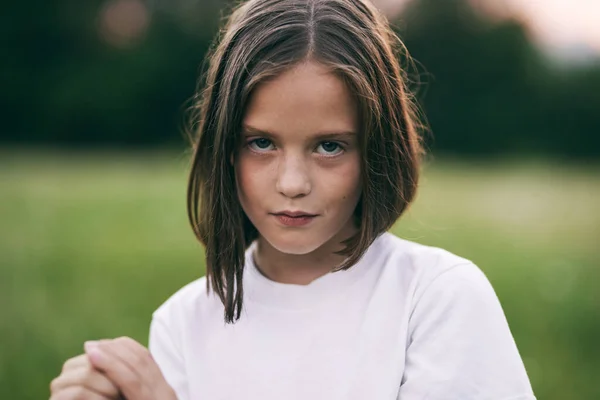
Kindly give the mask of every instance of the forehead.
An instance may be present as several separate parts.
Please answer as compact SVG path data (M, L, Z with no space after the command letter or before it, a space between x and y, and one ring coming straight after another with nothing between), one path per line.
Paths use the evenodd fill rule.
M313 62L307 62L298 65L286 71L272 79L259 84L252 94L246 108L243 124L267 132L276 132L282 135L306 136L321 132L358 132L358 117L356 102L349 89L342 79L328 71L326 67Z

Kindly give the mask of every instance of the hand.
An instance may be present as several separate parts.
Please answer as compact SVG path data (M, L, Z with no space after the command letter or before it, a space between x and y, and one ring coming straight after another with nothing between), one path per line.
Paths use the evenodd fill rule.
M120 399L119 390L105 375L93 367L86 354L82 354L66 361L63 366L61 374L52 381L50 386L51 396L51 400L71 400L75 399L96 400L115 400Z
M112 340L103 340L95 342L86 342L85 349L90 362L95 369L103 373L127 400L177 400L175 392L166 381L156 363L147 349L136 341L128 337L122 337Z

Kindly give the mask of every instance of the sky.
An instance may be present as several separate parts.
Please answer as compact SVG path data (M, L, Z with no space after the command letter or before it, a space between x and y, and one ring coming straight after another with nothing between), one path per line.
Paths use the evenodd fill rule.
M500 18L514 16L524 22L532 39L551 55L570 58L600 57L600 0L470 0L474 5ZM392 13L401 11L403 4L411 0L372 0L379 5Z
M562 53L593 52L600 55L600 0L475 0L479 2L485 1L491 9L500 14L518 14L526 24L532 38L548 51Z

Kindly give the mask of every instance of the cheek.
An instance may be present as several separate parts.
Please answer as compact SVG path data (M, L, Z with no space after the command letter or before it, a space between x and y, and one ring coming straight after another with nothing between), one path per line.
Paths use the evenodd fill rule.
M241 157L238 162L235 169L236 171L236 180L238 195L243 206L247 207L252 200L263 190L261 186L265 184L265 178L264 173L261 172L257 165L253 165L251 161L244 157Z
M324 184L327 189L330 199L345 203L344 205L353 207L358 200L362 191L360 165L358 159L341 166L336 170Z
M353 193L361 188L361 179L360 160L358 154L355 155L357 156L353 158L352 162L349 162L345 167L345 171L342 172L343 176L347 177L344 181L347 188Z

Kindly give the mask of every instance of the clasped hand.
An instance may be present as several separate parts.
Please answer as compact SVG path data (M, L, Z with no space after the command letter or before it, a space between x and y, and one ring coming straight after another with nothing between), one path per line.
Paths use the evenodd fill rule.
M116 400L120 399L135 400L176 400L176 394L164 378L158 366L147 349L136 341L128 337L122 337L114 339L85 342L85 353L67 360L64 364L60 375L52 381L50 386L51 394L50 400Z

